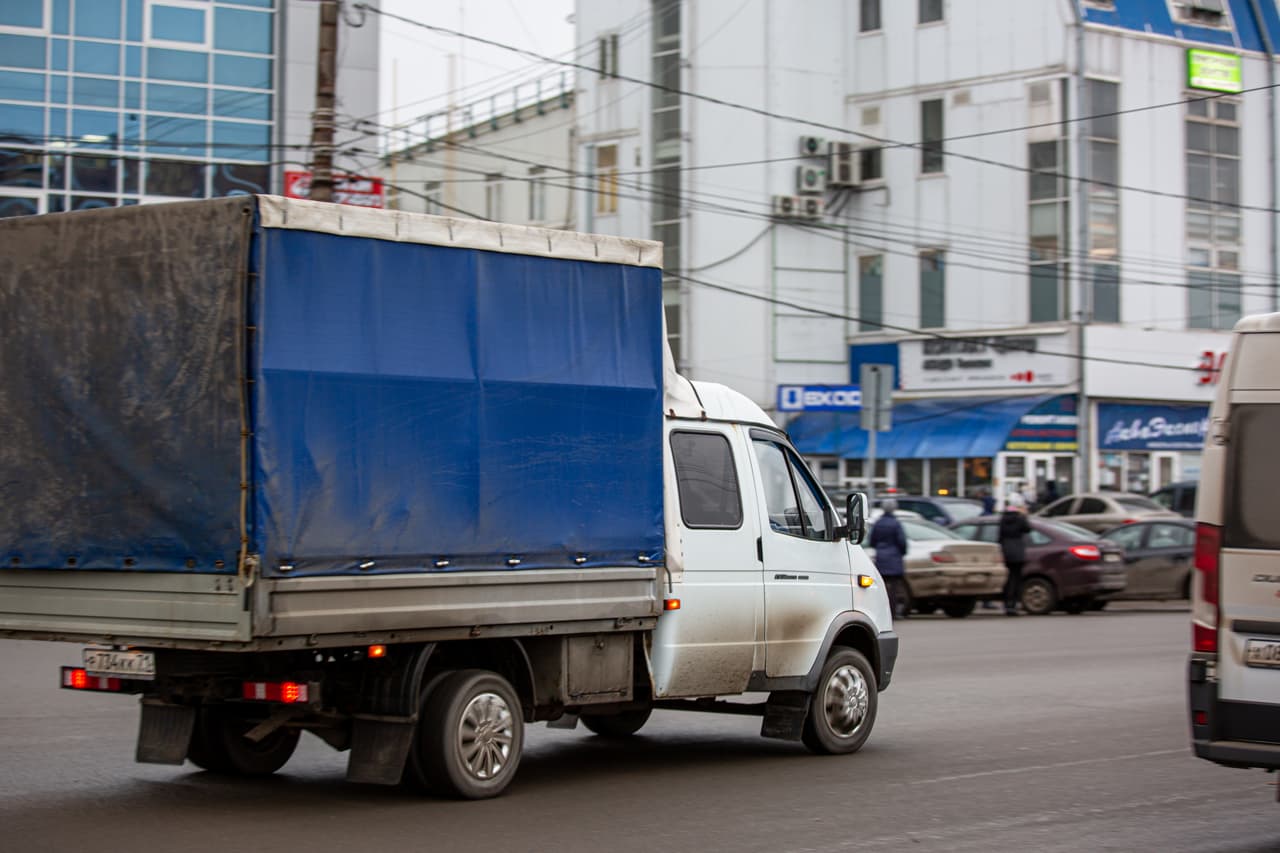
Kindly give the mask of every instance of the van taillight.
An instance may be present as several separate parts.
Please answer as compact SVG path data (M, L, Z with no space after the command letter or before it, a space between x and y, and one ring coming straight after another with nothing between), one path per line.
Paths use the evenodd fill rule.
M1222 532L1219 526L1198 522L1196 529L1196 537L1194 555L1194 565L1201 578L1198 593L1193 601L1193 649L1199 652L1217 652L1220 593L1220 553L1222 541Z

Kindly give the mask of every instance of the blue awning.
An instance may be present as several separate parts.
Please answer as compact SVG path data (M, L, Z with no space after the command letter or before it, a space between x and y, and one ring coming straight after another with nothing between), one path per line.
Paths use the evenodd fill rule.
M893 412L893 430L878 434L876 454L878 458L891 459L993 457L1003 450L1024 417L1058 399L1058 394L1012 397L982 397L918 400L896 403ZM786 428L797 449L804 455L861 458L867 456L868 432L860 428L858 413L804 413L792 420Z

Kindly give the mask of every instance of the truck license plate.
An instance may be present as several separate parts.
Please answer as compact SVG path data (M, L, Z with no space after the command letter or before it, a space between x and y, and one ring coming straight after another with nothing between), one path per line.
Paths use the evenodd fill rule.
M1264 641L1251 639L1247 641L1245 660L1247 666L1266 668L1280 668L1280 642Z
M155 653L148 652L126 651L86 648L83 652L84 667L88 673L96 675L108 675L141 680L155 680Z

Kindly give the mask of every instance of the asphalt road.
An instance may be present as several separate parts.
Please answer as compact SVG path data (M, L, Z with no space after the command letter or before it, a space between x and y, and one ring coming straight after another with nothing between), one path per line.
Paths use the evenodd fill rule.
M1227 770L1191 757L1185 724L1184 669L1189 636L1186 612L1150 609L1015 619L980 612L968 620L913 619L899 626L904 648L892 688L881 696L880 717L868 745L856 756L814 758L797 745L760 739L757 719L663 712L627 744L608 743L585 732L531 728L521 774L503 799L469 803L421 799L398 790L346 784L343 757L309 736L281 775L260 782L231 781L193 770L132 764L136 706L130 698L58 691L56 666L77 661L76 647L0 641L0 851L337 851L675 851L1036 850L1262 851L1280 849L1280 810L1273 778L1260 771Z

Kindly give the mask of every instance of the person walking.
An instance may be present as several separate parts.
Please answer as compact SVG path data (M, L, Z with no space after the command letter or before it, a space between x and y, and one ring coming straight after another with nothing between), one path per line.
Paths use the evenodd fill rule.
M996 503L995 498L990 488L985 488L981 493L982 511L984 515L989 515L994 512Z
M1026 514L1026 502L1021 494L1015 492L1010 494L1006 502L1006 507L1000 517L998 532L998 539L1008 574L1004 590L1005 611L1007 616L1016 616L1021 590L1021 574L1026 561L1026 538L1031 529Z
M907 619L909 606L909 593L905 580L904 557L909 546L903 528L894 514L897 507L896 500L888 499L881 503L882 514L872 527L869 543L875 552L875 564L885 583L895 619Z

